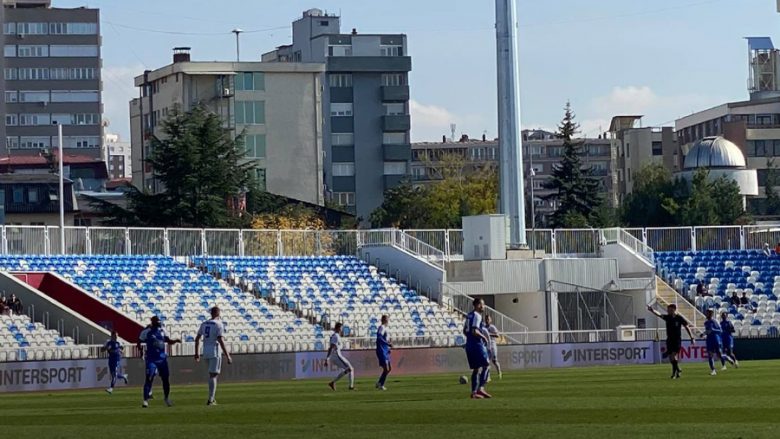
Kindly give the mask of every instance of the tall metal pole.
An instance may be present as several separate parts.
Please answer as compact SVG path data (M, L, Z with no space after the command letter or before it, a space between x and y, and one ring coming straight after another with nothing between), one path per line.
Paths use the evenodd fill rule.
M530 170L529 174L530 184L531 212L531 223L532 233L531 238L532 256L535 260L536 256L536 232L535 209L534 184L535 175L535 171L533 167L533 150L529 148L529 160Z
M64 181L64 158L63 149L63 125L58 123L58 137L59 169L59 190L60 236L60 254L65 254L65 204Z
M240 39L239 37L243 30L239 28L237 28L231 31L236 35L236 61L240 63Z
M517 17L516 0L496 0L496 32L497 54L499 141L501 166L500 171L500 212L509 218L509 248L527 248L526 233L522 146L518 61L519 55L517 40Z

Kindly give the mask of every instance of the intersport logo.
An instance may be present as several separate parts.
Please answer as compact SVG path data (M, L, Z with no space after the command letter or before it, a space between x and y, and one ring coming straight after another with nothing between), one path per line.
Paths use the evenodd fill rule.
M628 361L647 360L650 351L650 347L608 347L604 348L585 348L565 349L560 352L564 362L583 363L589 363L610 361L615 362Z

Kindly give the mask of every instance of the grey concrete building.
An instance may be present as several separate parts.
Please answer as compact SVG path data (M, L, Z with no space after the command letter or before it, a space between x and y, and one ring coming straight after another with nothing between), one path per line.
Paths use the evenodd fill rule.
M349 34L340 34L340 17L312 8L293 24L293 40L291 45L283 46L263 55L263 61L276 62L306 62L325 63L326 67L323 96L325 165L325 179L328 196L331 201L366 221L372 211L382 203L384 191L399 184L409 173L409 162L411 155L408 74L411 70L411 59L408 55L406 34L359 34L355 29Z
M5 142L0 151L3 155L38 155L40 150L58 147L56 123L64 126L64 147L68 153L101 157L102 130L101 73L99 10L86 8L64 9L51 7L50 0L3 0L3 37L4 43L3 72Z
M173 63L155 70L145 72L135 78L135 86L139 88L139 97L130 101L130 114L133 186L155 192L163 189L154 176L154 171L145 160L149 153L149 138L152 133L160 135L160 125L174 108L186 111L199 104L203 104L224 119L226 126L236 133L245 133L246 159L255 162L258 182L268 192L319 205L324 205L322 130L321 76L324 71L324 64L240 62L192 62L188 48L179 48L174 51Z

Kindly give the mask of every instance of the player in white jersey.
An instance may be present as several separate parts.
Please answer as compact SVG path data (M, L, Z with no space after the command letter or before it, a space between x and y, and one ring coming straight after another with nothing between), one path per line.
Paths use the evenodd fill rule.
M331 357L335 355L334 364L344 369L337 375L335 379L328 384L331 389L335 391L336 390L335 383L348 373L349 377L349 390L355 390L354 381L354 370L350 362L342 355L341 348L342 322L337 322L334 327L334 331L330 339L330 343L326 359L325 360L325 366L328 367Z
M209 392L207 405L216 405L215 397L218 377L221 372L222 354L224 352L228 364L232 364L232 359L225 345L223 337L224 331L224 327L220 317L220 309L216 306L211 309L212 319L202 323L195 339L195 358L196 362L200 362L200 354L199 345L202 337L204 341L203 358L208 361L209 380L208 382Z
M499 338L500 334L496 326L492 322L492 318L490 315L486 315L484 322L486 331L489 338L488 348L490 359L493 364L496 368L500 379L502 378L502 373L500 364L498 360L497 339Z

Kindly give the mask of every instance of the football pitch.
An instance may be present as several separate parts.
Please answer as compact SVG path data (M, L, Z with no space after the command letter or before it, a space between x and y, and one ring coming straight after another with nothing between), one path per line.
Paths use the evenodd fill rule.
M537 370L507 373L501 381L495 378L488 388L495 398L488 400L468 400L469 386L458 384L458 376L390 377L385 393L373 389L373 379L357 379L358 390L350 393L343 378L337 392L332 392L323 381L293 381L219 385L218 406L206 407L206 385L173 387L174 408L164 407L159 382L155 387L156 398L148 409L141 409L139 387L118 388L111 397L102 390L0 395L0 438L59 438L153 438L228 438L273 437L426 439L439 437L586 438L705 438L780 438L780 361L745 362L739 370L729 369L712 378L705 363L683 364L683 379L672 382L668 365Z

